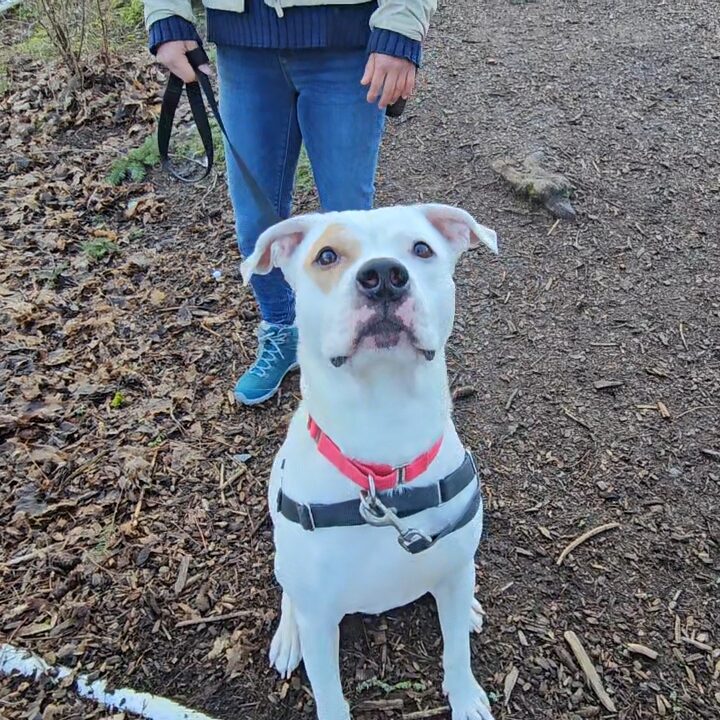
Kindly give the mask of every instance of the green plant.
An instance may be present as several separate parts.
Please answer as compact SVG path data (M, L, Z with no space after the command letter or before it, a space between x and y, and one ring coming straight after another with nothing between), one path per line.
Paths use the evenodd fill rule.
M110 407L113 409L118 409L124 405L125 401L125 397L121 391L116 391L110 403Z
M88 241L83 243L82 250L91 260L96 262L101 260L108 256L112 255L118 252L118 248L116 244L104 238L100 238L100 239Z
M117 12L118 17L123 25L130 28L136 28L142 25L144 21L144 12L142 0L117 0L114 4L114 8Z
M295 176L295 187L298 191L305 192L311 191L314 186L314 179L308 155L304 145L303 144L301 151Z
M146 177L148 168L158 165L160 160L156 136L152 135L146 139L139 147L129 151L126 157L120 158L114 162L107 177L108 182L113 185L119 185L128 178L134 182L140 182Z

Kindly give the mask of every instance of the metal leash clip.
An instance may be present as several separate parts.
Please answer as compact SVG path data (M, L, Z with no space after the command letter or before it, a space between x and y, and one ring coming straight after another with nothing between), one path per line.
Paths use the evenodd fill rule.
M393 508L388 508L377 496L374 480L372 476L368 476L369 491L361 491L361 500L359 510L361 516L369 524L376 527L385 526L393 526L398 533L398 541L401 547L412 554L417 554L427 549L433 544L433 540L420 530L413 528L408 528L397 515Z

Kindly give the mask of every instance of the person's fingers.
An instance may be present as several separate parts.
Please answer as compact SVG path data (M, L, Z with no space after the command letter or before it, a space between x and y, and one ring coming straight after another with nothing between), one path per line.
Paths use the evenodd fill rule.
M186 52L198 46L196 42L188 41L169 41L159 46L157 53L157 59L161 63L174 74L187 83L195 81L195 73L186 56Z
M375 103L380 95L381 94L386 77L386 71L380 67L376 67L373 73L367 97L368 102Z
M210 77L214 77L214 69L208 64L203 64L198 67L198 70L202 72Z
M404 99L408 99L414 94L415 90L416 71L414 66L410 68L409 67L406 77L405 77L403 89L401 95Z
M184 54L183 55L172 59L172 61L167 64L168 69L186 83L190 83L196 81L196 75L194 70L187 59Z
M379 107L383 109L392 104L396 101L400 94L400 90L399 86L401 79L401 74L395 67L389 71L385 77L382 96L379 103Z
M375 67L375 58L374 54L370 55L366 64L363 76L360 82L364 86L369 84L373 75Z

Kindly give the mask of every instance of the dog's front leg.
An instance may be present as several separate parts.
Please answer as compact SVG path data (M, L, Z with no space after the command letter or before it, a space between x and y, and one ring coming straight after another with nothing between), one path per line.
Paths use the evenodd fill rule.
M452 720L493 720L487 695L475 679L472 672L468 620L475 602L474 593L475 569L472 562L459 571L447 577L433 592L437 605L444 645L443 654L443 664L444 676L443 689L448 696L452 712Z
M296 608L296 617L305 668L310 681L316 705L318 720L350 720L349 707L343 696L339 665L339 618L321 615L322 610L318 608L305 613Z

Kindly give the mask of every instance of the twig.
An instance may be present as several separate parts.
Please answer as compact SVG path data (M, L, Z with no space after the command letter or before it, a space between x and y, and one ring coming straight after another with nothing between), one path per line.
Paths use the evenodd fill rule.
M716 405L707 405L705 406L699 406L693 407L681 413L676 416L676 420L681 418L688 414L701 410L709 409L713 409L717 407Z
M561 553L556 563L559 567L568 555L580 545L591 538L597 535L612 529L619 528L620 524L616 522L613 522L602 525L590 530L573 540Z
M224 507L227 503L224 491L225 481L225 465L222 461L220 466L219 485L219 489L221 498L221 502Z
M563 408L564 414L572 420L587 430L594 440L594 434L591 427L582 419L572 414L567 408Z
M451 709L447 706L443 706L437 708L417 711L409 713L403 713L402 720L424 720L427 718L432 718L447 714Z
M378 710L382 711L389 710L402 710L405 701L401 698L396 698L394 699L366 700L359 703L355 708L359 711L363 711Z
M687 351L689 350L687 342L684 333L683 329L683 325L681 322L679 325L679 330L682 342L685 349Z
M63 543L58 542L43 548L36 549L23 555L17 556L1 563L7 567L13 567L22 564L27 561L43 556L53 549L62 544Z
M700 453L712 459L720 461L720 452L709 448L700 448Z
M628 643L626 646L628 650L632 653L642 655L652 660L656 660L659 656L658 652L644 645L635 643Z
M616 713L616 708L612 700L608 695L604 688L601 680L593 664L588 656L576 634L572 631L566 631L564 634L565 641L569 644L585 675L591 687L600 701L607 710L612 713Z
M208 624L233 619L255 615L259 615L261 611L255 610L242 610L231 613L228 613L220 615L181 621L175 624L175 628L180 628L198 625L201 624Z
M271 514L267 510L262 516L260 520L251 528L248 539L254 538L258 531L264 524Z
M73 480L98 463L108 455L108 451L102 451L78 467L65 479L65 483L68 483Z
M511 409L514 400L518 393L518 389L516 387L511 393L505 405L505 410L508 411Z
M137 525L140 515L142 509L142 505L144 498L145 491L145 487L141 487L139 497L132 515L131 521L133 528Z

